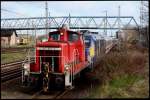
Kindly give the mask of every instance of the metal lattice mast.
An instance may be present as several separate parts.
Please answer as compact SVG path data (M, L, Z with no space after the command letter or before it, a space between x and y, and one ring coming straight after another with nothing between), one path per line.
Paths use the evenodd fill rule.
M149 4L148 6L148 1L141 1L140 12L140 37L139 35L140 40L144 39L142 38L144 34L145 36L148 44L149 46L149 27L148 29L149 25L149 22L148 24L149 20L149 6L148 8Z
M48 33L48 4L46 0L45 5L45 12L46 20L45 24L46 30L46 36ZM47 35L47 37L48 37L48 36Z
M48 22L50 22L50 11L49 14L49 18ZM50 23L48 23L48 27L50 27ZM50 28L49 31L50 33Z
M143 8L143 1L141 1L140 14L140 30L139 39L141 42L141 37L143 25L143 12L142 14Z
M107 10L103 11L106 13L106 17L104 21L104 33L107 37L107 28L106 30L107 26Z
M118 22L118 33L119 35L121 31L119 30L121 30L120 27L120 20L121 22L120 17L120 5L118 8L118 17L119 15ZM119 37L119 50L121 50L121 39Z
M69 12L69 28L71 27L71 18L70 17L71 17Z
M120 28L120 20L121 22L120 17L120 5L118 8L118 17L119 15L118 21L118 23L119 33L121 29Z

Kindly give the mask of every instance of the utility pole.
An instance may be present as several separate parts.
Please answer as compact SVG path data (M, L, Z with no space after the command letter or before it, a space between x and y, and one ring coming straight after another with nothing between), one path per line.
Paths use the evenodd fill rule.
M69 15L69 28L70 30L71 19L70 12Z
M46 35L48 39L48 2L46 0L45 5L45 11L46 21L45 26L46 24Z
M50 11L49 13L49 18L48 22L52 22L50 20ZM50 23L48 23L48 27L50 27ZM50 28L49 31L50 33Z
M35 40L34 33L34 29L32 31L32 37L33 41L32 39L33 45L34 47ZM33 22L33 19L31 22L32 28L34 28Z
M34 43L35 49L36 48L36 24L35 26L34 22L32 22L34 30L35 42L34 40L35 45ZM35 52L34 56L35 54L36 56L36 49L35 50L34 52ZM36 59L36 58L35 57L35 59Z
M32 32L34 35L33 34L34 38L34 44L36 47L36 27L34 23L34 21L32 21L32 27L34 28Z
M119 31L120 33L120 5L118 8L118 17L119 15L118 21L118 25Z
M106 29L107 27L107 10L106 12ZM106 37L107 35L107 28L106 30Z
M29 47L29 42L30 44L28 33L29 35L28 29L27 31L27 44ZM27 27L29 27L29 22L27 22Z
M121 21L120 18L120 6L118 6L118 18L119 16L118 21L118 30L119 42L119 50L121 50L121 45L122 39L121 35L120 22Z
M106 13L106 18L104 24L104 32L107 37L107 28L106 30L107 26L107 10L103 11Z

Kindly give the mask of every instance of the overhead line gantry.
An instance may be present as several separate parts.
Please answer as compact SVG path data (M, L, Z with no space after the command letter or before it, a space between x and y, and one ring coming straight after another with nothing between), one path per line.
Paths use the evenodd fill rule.
M108 17L104 16L56 16L54 17L48 17L48 24L49 24L52 26L47 28L50 29L56 29L60 28L63 24L68 24L69 22L70 28L71 29L109 29L107 30L119 29L119 27L123 30L128 29L133 29L133 27L129 27L133 21L133 25L136 27L138 27L138 25L136 21L133 16L106 16ZM46 29L45 24L45 20L46 22L47 17L33 17L27 18L28 17L24 18L5 18L1 19L1 29L7 29L24 30L34 30L36 28L36 30ZM107 17L107 27L105 27L105 20ZM120 23L119 26L118 25L117 23ZM33 27L33 23L34 25L35 27Z

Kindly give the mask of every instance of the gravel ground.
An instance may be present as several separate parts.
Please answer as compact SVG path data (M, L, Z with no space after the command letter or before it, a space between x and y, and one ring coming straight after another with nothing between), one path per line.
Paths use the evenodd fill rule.
M101 83L98 78L97 80L92 74L87 74L89 75L84 76L86 77L78 78L75 80L74 89L73 89L68 92L62 97L63 99L68 98L74 99L87 98L89 97L89 93L95 89L97 85L100 85Z
M51 99L55 97L60 93L63 91L54 90L56 91L51 91L45 94L46 93L40 92L41 93L37 92L40 90L30 89L29 89L21 87L21 78L17 78L15 79L1 84L1 98L4 99ZM35 95L36 93L40 93L36 95Z
M33 94L34 94L39 90L33 90L31 91L27 89L25 89L22 87L21 86L21 78L17 78L17 79L10 81L1 84L1 98L4 99L29 99L33 98ZM94 77L89 75L88 74L88 78L77 78L75 81L74 88L65 94L62 98L84 98L88 96L88 92L92 90L91 89L97 84L101 84L100 83L97 79L93 79L90 77ZM34 99L49 99L53 98L56 94L57 93L61 91L52 91L47 94L42 94L41 92L41 94L34 97Z
M17 78L17 79L6 82L1 84L1 98L4 99L27 99L31 98L31 97L34 92L32 93L28 91L28 90L23 88L22 86L21 88L21 78Z

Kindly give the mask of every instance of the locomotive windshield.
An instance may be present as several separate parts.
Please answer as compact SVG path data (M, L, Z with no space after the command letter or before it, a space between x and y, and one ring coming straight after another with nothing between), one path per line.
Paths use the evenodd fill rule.
M79 37L79 35L75 32L68 31L68 41L74 42L72 41L77 41Z
M60 40L60 34L51 34L51 38L54 40Z
M88 36L83 37L86 39L84 40L86 48L89 48L90 46L90 37Z
M58 32L54 32L50 33L50 36L52 39L57 41L60 40L60 33Z

